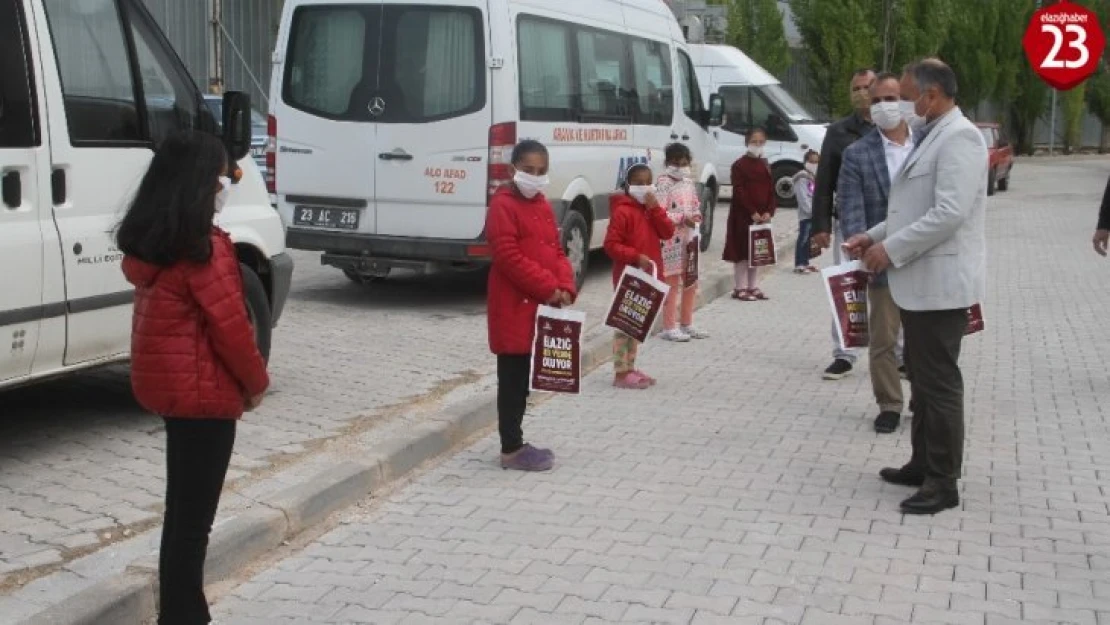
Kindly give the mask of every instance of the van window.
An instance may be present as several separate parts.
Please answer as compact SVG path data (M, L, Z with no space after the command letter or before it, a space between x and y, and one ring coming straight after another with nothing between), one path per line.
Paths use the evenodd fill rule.
M520 116L523 121L566 121L574 118L575 96L574 79L571 68L571 51L570 30L567 25L552 21L523 17L519 21L518 36L519 74L521 107Z
M689 118L700 123L702 122L700 113L705 110L693 65L688 55L679 49L678 53L679 79L679 86L682 90L684 111Z
M624 36L613 33L585 29L577 31L578 71L582 113L587 116L611 119L631 118L631 111L629 103L630 84L628 62Z
M723 101L724 109L724 120L723 129L738 134L746 134L751 127L751 115L750 110L751 88L744 86L721 86L718 91Z
M633 39L631 45L634 74L634 89L638 103L637 120L641 124L668 126L673 122L673 92L670 49L667 45L656 41Z
M132 76L120 14L115 1L89 2L73 2L69 0L43 0L57 58L70 137L73 144L115 142L135 142L143 140L136 104Z
M148 129L147 138L157 145L176 132L202 128L200 116L211 117L211 112L201 105L201 100L194 82L177 62L165 45L160 45L160 34L150 22L136 15L130 18L143 94L146 105ZM217 128L213 120L212 129Z
M448 119L481 110L485 105L485 53L481 12L475 8L414 5L300 6L293 17L283 96L289 105L315 115L332 119L402 123L418 123Z
M21 0L0 0L0 148L25 148L37 146L41 144L34 93L33 74L29 69L30 52L21 7Z

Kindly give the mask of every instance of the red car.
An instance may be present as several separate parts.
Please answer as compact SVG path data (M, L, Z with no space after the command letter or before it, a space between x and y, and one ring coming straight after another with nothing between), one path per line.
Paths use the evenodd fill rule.
M1006 191L1009 185L1014 161L1014 155L1012 146L1006 138L1000 125L996 123L983 122L977 124L985 140L989 155L988 195L994 195L996 187L999 191Z

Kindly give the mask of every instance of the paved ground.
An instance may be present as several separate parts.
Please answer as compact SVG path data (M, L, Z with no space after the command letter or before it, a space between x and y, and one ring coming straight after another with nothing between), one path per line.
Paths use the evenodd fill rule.
M217 603L216 616L222 624L335 623L797 623L829 625L1060 623L1110 625L1110 410L1101 405L1107 393L1105 312L1110 303L1110 270L1089 248L1097 201L1110 166L1105 160L1062 164L1019 164L1012 192L994 198L989 211L991 282L985 309L987 331L964 342L969 424L962 507L935 517L902 517L896 508L909 489L884 485L875 472L908 458L908 431L879 437L870 429L874 409L863 373L835 384L817 379L828 353L827 314L817 279L780 273L766 283L770 303L719 301L699 316L713 339L688 345L649 343L641 362L661 383L649 392L617 392L604 369L587 380L581 397L548 400L529 414L529 438L558 450L559 467L547 475L522 475L497 469L495 437L487 437L389 496L348 514L335 528L302 550L286 552Z
M351 454L427 415L443 403L487 390L494 363L487 349L483 274L463 274L402 278L367 287L352 284L336 270L320 266L317 254L297 253L293 290L281 324L275 332L271 368L273 386L262 409L242 421L221 512L224 518L334 462L338 454ZM123 570L129 561L146 554L156 542L164 484L162 423L141 412L132 399L125 366L49 383L0 393L0 598L0 614L22 619L89 585L90 581ZM581 303L597 327L611 295L610 266L603 254L594 256ZM785 232L793 226L794 213L785 210L777 219ZM719 255L720 238L709 255Z

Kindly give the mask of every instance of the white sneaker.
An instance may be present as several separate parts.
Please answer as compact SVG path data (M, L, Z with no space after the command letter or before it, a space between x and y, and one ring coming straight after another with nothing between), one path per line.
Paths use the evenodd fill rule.
M678 328L664 331L659 336L664 340L675 342L688 342L691 340L691 336L687 334L682 330Z
M692 339L705 339L709 338L709 333L701 330L694 326L681 326L681 331Z

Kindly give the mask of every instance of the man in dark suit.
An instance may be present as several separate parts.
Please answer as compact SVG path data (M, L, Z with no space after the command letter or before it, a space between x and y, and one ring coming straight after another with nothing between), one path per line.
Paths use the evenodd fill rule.
M819 164L816 178L812 212L813 241L822 248L829 248L837 213L834 197L836 193L843 151L874 127L870 119L870 87L876 75L872 69L860 69L854 73L850 83L852 105L855 110L852 114L831 124L828 128L821 148ZM855 350L840 348L834 320L832 324L833 362L825 371L823 377L827 380L838 380L850 374L854 367L857 357ZM834 264L842 263L840 245L838 240L832 250Z
M891 182L898 173L913 148L910 131L900 109L900 76L890 73L878 75L870 89L870 117L876 127L844 151L838 179L838 200L840 233L845 241L886 221ZM897 353L898 338L901 327L899 310L891 296L885 272L875 275L868 289L869 329L870 333L869 354L872 387L880 411L874 422L876 433L891 433L897 430L904 404Z

